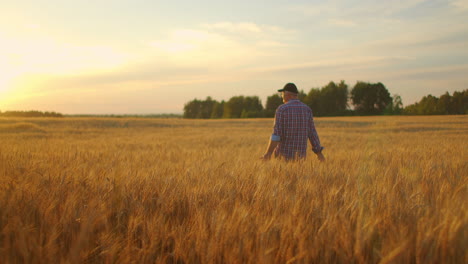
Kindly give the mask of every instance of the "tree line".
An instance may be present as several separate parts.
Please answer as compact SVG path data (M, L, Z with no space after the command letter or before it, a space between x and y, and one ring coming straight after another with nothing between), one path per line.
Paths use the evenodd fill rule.
M403 107L402 98L396 94L391 96L384 84L380 83L357 82L350 91L348 85L343 81L336 83L332 81L320 88L313 88L306 94L302 89L298 95L299 99L313 109L314 116L339 116L362 115L425 115L448 114L468 114L468 90L461 92L456 92L451 96L448 92L439 98L429 95L422 98L420 102ZM258 96L235 96L226 101L219 102L208 97L204 100L195 99L185 103L183 118L241 118L264 117L273 117L278 106L283 103L279 93L267 97L265 106L263 106Z
M0 111L0 116L3 117L62 117L64 116L60 113L54 112L47 112L49 111L44 112L33 110L29 111L6 111L4 112Z
M405 107L404 112L405 114L416 115L451 115L468 114L468 89L460 92L456 91L451 95L447 92L439 97L437 97L430 95L425 96L418 102L414 104Z

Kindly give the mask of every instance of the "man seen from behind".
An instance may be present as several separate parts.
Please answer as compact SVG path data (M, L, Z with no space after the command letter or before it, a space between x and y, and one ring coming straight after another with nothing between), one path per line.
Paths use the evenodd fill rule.
M275 157L284 159L288 161L294 160L305 159L307 150L307 140L312 144L312 150L320 161L324 161L325 157L322 153L323 147L322 147L314 124L312 111L310 107L303 103L298 98L298 90L295 84L291 83L287 83L283 89L278 90L281 94L284 103L277 108L275 116L274 129L267 150L262 159L269 160L274 152Z

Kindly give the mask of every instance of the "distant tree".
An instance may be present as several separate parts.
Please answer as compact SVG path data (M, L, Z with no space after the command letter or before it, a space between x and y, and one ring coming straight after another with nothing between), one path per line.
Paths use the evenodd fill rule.
M406 106L404 110L404 114L415 115L434 115L457 114L468 114L468 89L461 92L455 91L452 96L447 92L438 98L430 94L424 97L418 102L414 104Z
M331 116L332 115L340 115L344 113L347 107L348 95L348 86L342 80L338 86L333 82L331 82L326 86L322 88L321 93L321 104L322 104L321 108L323 112L323 115Z
M457 91L453 93L452 100L451 99L452 105L452 114L468 114L468 89L465 90L461 92Z
M374 84L362 82L357 82L351 92L351 96L352 102L358 114L371 115L377 115L382 114L387 107L392 101L392 99L388 91L382 83L378 83Z
M282 98L277 93L273 95L268 97L267 98L266 104L264 112L264 117L274 117L276 110L281 104L283 104Z
M253 118L258 117L258 113L256 112L252 112L245 109L243 109L241 113L240 119L241 118Z
M394 93L392 102L388 105L387 106L384 112L384 114L389 115L399 115L403 113L403 104L401 96L397 94L395 94Z
M418 103L414 103L414 104L409 105L404 108L403 110L403 114L408 115L420 115L418 108Z
M438 98L430 94L428 95L423 97L419 102L409 106L405 109L406 114L425 115L433 115L440 114L440 113L437 106L438 102Z
M263 107L261 103L261 101L258 96L250 96L244 98L244 104L243 111L245 112L244 116L241 113L241 117L247 117L247 118L256 117L261 117L263 111Z
M0 111L0 116L11 117L62 117L64 116L60 113L54 112L50 112L48 111L44 112L33 110L29 111L6 111L2 113Z
M445 94L441 95L439 99L438 100L436 108L437 108L437 113L446 115L447 114L453 114L454 110L453 111L452 97L447 91Z
M212 98L208 96L205 100L201 102L201 107L200 112L201 110L201 116L200 118L206 119L210 118L213 110L213 106L217 103Z
M242 96L234 96L227 101L224 105L224 109L223 116L225 118L239 118L256 117L260 117L262 113L263 109L260 99L256 96L250 96L246 97Z
M213 112L213 108L217 102L210 97L208 96L204 101L196 99L190 101L184 105L184 113L183 117L186 118L193 118L206 119L211 118Z
M302 90L300 90L298 94L298 99L303 102L304 100L307 96L307 94Z
M242 113L243 108L244 96L235 96L233 97L232 97L225 103L224 107L223 118L240 118Z
M184 106L184 112L183 117L186 118L200 118L201 114L201 101L197 99L194 99L194 100L187 102Z
M348 85L342 80L339 84L332 82L321 88L312 88L307 94L301 90L298 95L299 99L312 108L314 116L352 115L356 114L369 115L387 114L392 115L402 114L419 115L452 114L468 114L468 89L461 92L455 91L452 96L447 92L438 98L429 94L416 103L403 108L402 97L396 94L391 97L389 92L382 83L373 83L357 82L351 92L352 96L348 97ZM262 117L273 117L278 106L282 104L282 98L277 94L268 97L264 110L259 98L255 96L235 96L226 101L218 102L209 97L202 101L197 99L187 102L184 106L183 118L239 118ZM25 111L0 111L0 116L62 116L61 114L53 112ZM352 102L355 111L348 109L348 102Z
M312 88L304 99L304 103L308 105L312 110L314 115L317 116L323 116L325 112L322 108L321 95L321 90L318 88Z
M436 97L430 94L428 95L423 97L419 104L419 110L421 114L426 115L433 115L442 114L437 110L439 110L437 106L438 104L439 99Z
M338 85L331 81L325 86L320 89L318 88L312 88L304 99L304 103L306 103L312 110L315 116L333 116L346 114L345 113L348 106L348 85L342 80Z
M213 106L211 116L210 118L216 119L218 118L222 118L223 116L224 104L226 103L223 101L219 102L215 102Z

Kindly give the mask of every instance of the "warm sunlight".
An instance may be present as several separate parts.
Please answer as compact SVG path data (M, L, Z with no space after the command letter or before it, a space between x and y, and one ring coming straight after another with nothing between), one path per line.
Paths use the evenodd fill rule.
M38 93L41 88L40 84L51 78L91 74L96 72L109 71L114 69L126 63L128 56L110 47L94 45L95 46L86 46L59 41L45 34L36 34L28 38L28 37L14 35L0 35L0 41L1 45L0 54L0 87L1 103L5 105L25 96Z
M4 99L5 94L13 89L15 84L15 81L17 78L21 73L18 69L12 68L10 64L9 66L5 61L0 59L0 68L1 72L0 77L0 91L1 99Z
M430 1L369 1L355 6L354 1L270 1L268 5L253 1L241 0L229 5L205 1L175 0L162 4L157 1L96 1L91 5L70 1L55 1L53 5L44 0L24 0L2 4L0 34L0 110L10 107L45 109L52 108L57 111L75 113L165 111L180 113L185 103L195 97L202 98L210 97L222 100L239 95L255 95L260 97L263 101L286 82L294 82L305 91L322 86L332 81L344 81L351 86L360 81L384 84L392 94L398 94L405 104L412 104L428 94L436 96L466 89L468 53L465 48L468 42L466 16L468 12L467 0ZM171 96L172 107L168 110L159 106L168 104L167 96ZM81 99L85 90L93 101ZM192 11L181 14L181 8ZM141 105L148 105L143 111Z
M71 0L23 0L1 2L0 19L0 263L111 263L415 263L466 263L468 238L468 162L468 0L402 0L396 1L322 0L254 1L173 0L169 1L121 0L81 1Z
M10 85L11 81L11 77L5 76L1 75L3 76L0 76L0 93L2 93L6 91L7 91L11 84Z

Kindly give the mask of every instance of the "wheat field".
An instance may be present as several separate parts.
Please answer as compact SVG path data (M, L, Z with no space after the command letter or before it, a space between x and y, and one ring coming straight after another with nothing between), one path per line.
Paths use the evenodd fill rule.
M212 120L101 118L0 118L0 263L468 263L468 116L444 116L422 117L395 116L391 117L350 117L316 118L316 125L327 160L321 164L310 150L305 161L288 163L276 160L264 162L258 159L266 149L273 125L273 119Z

